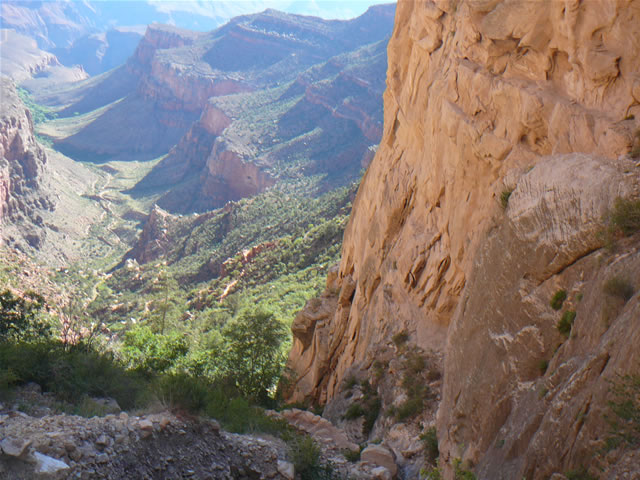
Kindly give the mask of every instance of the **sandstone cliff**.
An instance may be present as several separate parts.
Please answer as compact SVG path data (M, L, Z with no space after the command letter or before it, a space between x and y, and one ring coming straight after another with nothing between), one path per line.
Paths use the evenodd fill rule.
M45 178L46 155L42 147L36 141L30 112L24 105L17 94L15 85L8 77L0 77L2 97L0 117L0 241L18 245L23 238L30 245L36 247L41 243L44 231L33 225L42 226L43 220L40 215L41 211L53 208L53 204L42 188Z
M638 167L628 157L640 119L638 1L551 2L543 9L536 1L399 2L389 52L384 131L381 145L362 182L345 237L339 273L320 300L325 308L315 302L293 322L294 342L289 365L298 375L290 398L324 403L336 398L349 371L371 371L374 360L390 348L392 335L406 330L411 344L445 354L443 396L438 413L438 436L447 479L455 458L470 461L482 478L541 478L588 464L595 440L607 431L602 415L606 405L607 379L639 368L631 352L637 328L629 323L637 314L637 297L611 315L612 329L603 328L598 311L604 281L620 269L638 278L636 244L620 259L607 257L596 234L615 197L638 194ZM575 337L563 343L548 299L557 288L584 293L585 302L577 306ZM549 372L541 380L536 364L549 360ZM544 397L537 396L536 388L547 389Z

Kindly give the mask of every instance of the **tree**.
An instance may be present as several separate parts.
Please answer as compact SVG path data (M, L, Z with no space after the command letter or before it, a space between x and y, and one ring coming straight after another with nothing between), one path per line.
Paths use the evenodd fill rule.
M10 290L6 289L0 293L0 341L30 341L48 338L51 334L51 327L40 315L40 311L44 304L44 298L40 295L31 291L25 293L23 297L16 296Z
M277 382L283 370L286 359L286 355L281 348L288 335L286 327L270 312L259 311L255 313L246 313L226 325L223 331L223 336L226 346L222 356L222 370L230 378L234 379L236 385L240 392L248 398L255 401L267 400L269 391Z

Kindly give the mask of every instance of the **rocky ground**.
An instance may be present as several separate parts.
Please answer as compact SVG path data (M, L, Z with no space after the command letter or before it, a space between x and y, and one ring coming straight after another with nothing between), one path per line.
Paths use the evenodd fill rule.
M0 479L23 480L36 478L51 479L171 479L183 478L204 479L299 479L291 460L289 448L283 440L269 435L242 435L224 432L217 421L164 411L134 415L120 411L114 401L103 401L105 410L115 412L90 418L60 413L61 404L47 394L42 394L36 384L30 384L19 392L10 403L0 404ZM322 461L330 466L334 479L371 479L392 480L398 472L393 453L383 445L370 445L361 452L360 461L352 462L345 458L345 451L358 451L359 447L348 439L345 433L320 416L303 410L291 409L280 413L270 412L272 416L285 419L298 431L312 436L322 451Z

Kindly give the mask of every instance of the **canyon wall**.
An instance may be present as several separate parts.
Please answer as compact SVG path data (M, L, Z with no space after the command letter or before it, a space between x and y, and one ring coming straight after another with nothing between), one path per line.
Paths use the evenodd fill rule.
M296 376L289 398L326 404L338 394L348 373L370 370L375 358L392 346L392 335L406 331L412 344L445 355L443 395L438 415L438 436L446 478L452 478L451 464L458 458L475 467L481 478L547 478L550 473L576 468L588 459L594 441L605 433L606 379L637 369L631 350L638 326L629 324L639 305L636 297L611 315L615 328L605 329L594 305L606 301L601 288L605 278L621 268L637 278L638 247L631 244L623 262L602 253L601 219L617 197L638 194L639 166L628 156L640 125L640 1L547 2L509 1L399 1L394 33L388 47L389 65L384 103L384 132L380 147L362 182L345 236L338 276L332 277L324 294L299 315L293 325L294 341L289 363ZM582 292L589 301L577 306L575 334L565 343L555 326L557 313L549 308L549 299L558 288ZM536 365L549 360L549 370L543 376ZM572 438L559 449L562 436ZM571 423L566 415L581 413Z
M30 228L35 224L41 227L44 221L40 215L42 210L48 210L53 208L52 202L42 187L45 182L45 166L47 159L43 148L36 142L31 115L18 96L15 85L8 77L0 76L2 96L0 115L0 241L12 243L19 242L17 236L22 236L30 246L37 247L41 242L44 231L40 228ZM9 232L9 225L16 227Z

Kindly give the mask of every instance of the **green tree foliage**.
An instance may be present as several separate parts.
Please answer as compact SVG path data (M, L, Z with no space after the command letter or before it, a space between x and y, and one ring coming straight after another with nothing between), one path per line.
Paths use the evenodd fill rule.
M21 297L15 295L9 290L5 290L0 293L0 341L30 341L48 338L51 334L51 326L42 318L41 311L44 304L44 300L42 296L34 292L27 292Z
M286 327L270 312L259 311L255 313L245 313L228 323L223 330L223 338L227 346L222 355L222 368L226 377L234 379L236 386L243 395L255 401L262 401L269 397L268 392L275 385L283 370L286 358L281 348L282 343L287 339L288 333Z
M176 365L189 351L187 342L183 335L175 331L166 334L154 333L149 326L138 326L133 328L126 333L121 351L124 359L130 368L150 373L163 373Z

